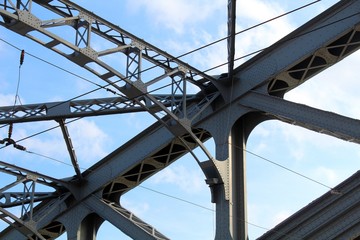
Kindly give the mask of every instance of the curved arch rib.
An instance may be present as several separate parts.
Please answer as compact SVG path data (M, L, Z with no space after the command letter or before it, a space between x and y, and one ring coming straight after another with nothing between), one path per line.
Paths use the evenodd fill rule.
M204 89L207 84L215 79L144 41L109 22L71 2L62 0L54 1L41 1L37 0L19 1L15 5L12 0L5 0L4 4L0 4L0 15L4 18L1 24L11 30L31 39L56 52L88 70L106 82L112 87L119 91L139 106L146 110L159 121L163 123L175 136L180 132L190 134L199 144L204 153L211 159L213 158L201 142L191 130L191 121L188 117L186 100L188 84L191 84L200 89ZM148 91L159 83L168 87L170 96L181 93L183 101L176 105L176 101L169 109ZM31 12L34 3L60 17L55 19L41 20ZM50 30L54 28L66 28L71 30L76 42L72 44L70 38L66 39L66 35L62 36ZM147 81L141 76L143 72L160 68L165 73ZM123 73L119 69L118 62L110 61L109 55L117 57L125 57L126 61ZM94 38L99 38L107 48L96 50ZM193 114L197 115L205 108L192 108ZM161 112L151 111L154 106L160 107ZM164 121L163 115L169 116L170 120ZM35 37L34 32L47 38ZM146 63L149 67L143 70L142 66ZM215 94L211 101L219 95Z

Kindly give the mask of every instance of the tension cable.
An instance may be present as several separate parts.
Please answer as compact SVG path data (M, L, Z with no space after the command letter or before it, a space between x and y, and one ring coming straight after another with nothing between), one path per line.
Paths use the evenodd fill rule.
M13 145L13 147L19 150L25 151L26 149L24 146L17 144L15 140L12 139L13 126L13 122L9 124L8 136L2 140L0 140L0 144L5 144L5 146L12 145ZM14 110L17 102L17 98L19 100L20 104L22 104L19 96L19 89L21 78L21 67L24 61L25 52L26 51L22 50L20 56L20 61L19 65L18 78L16 91L13 109L12 111L12 115L13 115L15 111Z

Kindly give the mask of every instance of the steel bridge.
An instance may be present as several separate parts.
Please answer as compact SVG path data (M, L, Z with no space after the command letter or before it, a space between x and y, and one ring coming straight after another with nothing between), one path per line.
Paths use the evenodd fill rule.
M248 239L245 164L246 142L252 130L264 120L274 119L355 143L360 143L359 120L285 100L284 95L318 73L335 64L354 52L360 47L360 0L343 0L300 27L238 67L234 69L236 0L228 0L228 72L218 76L210 76L74 3L66 0L5 0L0 3L1 25L6 28L38 43L86 69L105 82L108 90L118 93L119 97L0 107L0 124L8 124L37 121L56 120L60 125L75 173L73 177L58 179L4 162L0 162L1 172L15 177L15 182L1 188L0 217L10 225L0 233L0 239L55 239L64 234L71 240L85 240L96 239L96 232L105 220L133 239L170 239L120 204L121 196L196 148L201 148L208 160L199 162L211 190L212 200L216 205L216 239ZM360 235L358 173L339 185L342 195L328 193L284 222L262 239L290 239L292 235L302 239L354 239ZM85 171L80 168L65 120L80 117L136 112L147 112L158 121ZM216 153L213 157L203 143L211 138L215 139ZM99 50L93 48L93 38L100 39L112 47ZM108 58L120 56L126 59L123 67L115 66ZM52 192L37 192L34 187L39 184L53 188ZM65 26L70 27L73 35L61 35L56 30ZM1 143L21 147L10 136ZM158 84L167 85L167 93L156 91ZM11 208L21 206L21 215L12 214ZM38 16L32 11L35 7L48 15ZM158 76L149 78L147 73L155 68ZM200 90L195 95L187 92L192 86ZM22 186L25 190L21 192L12 191L15 186ZM44 16L57 16L43 21ZM45 35L46 41L36 36Z

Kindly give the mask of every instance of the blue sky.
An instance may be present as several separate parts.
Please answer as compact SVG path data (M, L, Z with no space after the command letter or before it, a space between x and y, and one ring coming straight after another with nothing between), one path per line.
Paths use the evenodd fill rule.
M330 189L276 166L252 154L256 154L284 166L331 187L335 186L359 169L360 149L357 145L276 121L268 121L257 126L248 141L247 170L249 237L254 239ZM121 1L110 0L105 2L80 0L75 2L128 31L175 56L179 55L226 36L226 1L187 0ZM203 175L195 161L189 154L148 180L139 187L123 196L121 203L171 239L212 239L214 235L214 205L210 203L211 196ZM85 118L68 125L81 168L87 168L151 124L155 120L146 113ZM353 67L360 63L360 53L356 53L318 75L286 95L286 99L359 119L360 110L355 102L359 101L357 75ZM26 54L21 71L19 96L23 104L66 100L96 88L91 84ZM10 148L0 149L0 160L56 177L66 177L74 174L72 167L56 161L70 162L60 130L56 129L20 142L30 151L53 158L53 160ZM323 0L303 10L237 36L236 41L236 57L266 47L338 1ZM312 1L259 0L245 1L237 0L237 32ZM97 83L103 83L90 73L28 39L19 36L1 27L0 34L2 39L27 52ZM0 42L0 64L7 67L0 74L0 105L7 106L14 103L18 73L19 51L4 42ZM202 71L226 62L226 42L222 42L187 56L181 59ZM18 140L57 125L51 121L26 124L15 124L13 138ZM100 230L98 239L119 239L121 233L106 222ZM112 97L110 92L98 91L83 98ZM0 183L2 187L15 179L1 173ZM213 70L212 75L227 71L226 67ZM7 136L7 128L0 128L0 138ZM206 146L213 152L213 143L210 139ZM200 151L196 152L200 158L205 158ZM6 227L6 223L0 222L0 228Z

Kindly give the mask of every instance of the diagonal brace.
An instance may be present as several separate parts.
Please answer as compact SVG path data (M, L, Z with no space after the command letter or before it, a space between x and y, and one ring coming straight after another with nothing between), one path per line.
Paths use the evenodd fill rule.
M103 218L107 220L120 229L129 236L135 239L163 240L167 240L169 239L155 229L155 228L144 222L129 211L114 202L110 202L97 198L94 194L86 200L86 204L98 214Z
M80 167L79 167L75 151L67 128L63 119L59 120L58 121L61 128L66 145L71 159L72 164L76 173L78 178L81 179L82 179L81 170L80 172Z
M300 126L313 131L326 134L347 141L354 142L360 144L360 120L351 118L327 111L320 110L309 106L288 101L281 98L268 95L252 91L241 99L240 104L263 112L281 121Z
M43 240L47 240L37 231L36 226L34 226L34 224L22 220L17 217L10 212L0 207L0 213L2 213L2 215L1 219L5 219L5 217L8 217L15 221L16 224L13 225L17 228L19 223L21 225L19 226L24 226L28 231L19 228L19 232L27 236L32 233L37 237L37 239ZM3 221L7 222L7 220L5 220Z

